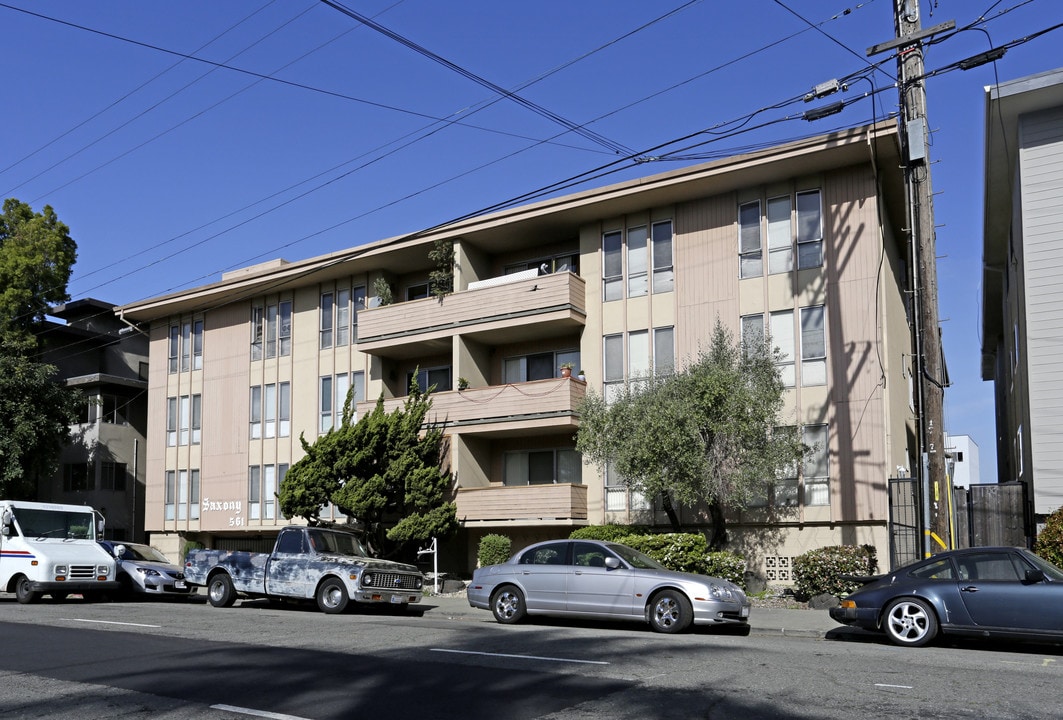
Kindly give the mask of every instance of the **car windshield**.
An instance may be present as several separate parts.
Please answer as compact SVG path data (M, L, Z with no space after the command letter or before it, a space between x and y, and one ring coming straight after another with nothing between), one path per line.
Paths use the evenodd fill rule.
M154 547L137 544L125 544L126 552L122 559L129 560L155 562L171 564L169 559L162 553Z
M369 554L355 536L347 533L325 531L316 529L308 531L309 538L312 546L316 552L361 557L369 557Z
M1042 570L1047 578L1051 580L1063 582L1063 570L1057 567L1053 564L1037 555L1032 553L1024 553L1024 557L1033 563L1037 568Z
M652 558L638 551L623 545L610 543L606 546L633 568L646 569L667 570L667 568Z

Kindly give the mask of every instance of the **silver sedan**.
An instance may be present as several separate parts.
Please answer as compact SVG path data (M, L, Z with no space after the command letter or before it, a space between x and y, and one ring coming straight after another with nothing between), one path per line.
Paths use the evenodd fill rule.
M635 620L649 623L653 630L666 633L680 633L692 624L748 626L750 603L742 589L729 581L712 577L672 571L643 553L617 543L588 540L555 540L534 544L517 553L506 562L476 569L466 592L471 607L491 610L499 623L517 623L527 615L539 614L606 620Z

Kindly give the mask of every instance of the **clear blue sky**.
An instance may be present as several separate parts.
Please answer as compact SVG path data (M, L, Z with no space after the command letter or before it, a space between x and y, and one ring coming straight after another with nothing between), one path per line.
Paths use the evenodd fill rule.
M217 280L222 272L277 257L297 260L424 228L538 190L631 155L674 156L637 164L626 162L583 186L601 185L880 118L896 110L895 61L865 51L894 37L892 0L747 0L743 2L615 0L500 2L496 0L377 0L343 5L383 26L377 30L318 0L186 0L164 3L135 0L0 0L3 111L0 115L0 197L16 197L39 210L47 203L69 227L80 251L69 293L121 304ZM940 313L952 386L946 394L946 431L971 435L980 448L982 480L995 480L992 386L980 380L984 86L1063 66L1062 29L1011 48L996 64L940 74L927 80L939 259ZM923 28L952 20L966 30L926 49L926 68L932 70L1063 23L1063 4L1056 0L923 0ZM814 103L792 102L823 81L854 75L847 92ZM848 103L842 113L810 123L799 118L803 110L840 99Z

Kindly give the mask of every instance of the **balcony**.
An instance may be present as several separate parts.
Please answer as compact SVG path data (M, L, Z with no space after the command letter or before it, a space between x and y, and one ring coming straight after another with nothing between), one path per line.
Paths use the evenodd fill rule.
M583 525L587 519L587 487L583 485L563 484L552 485L498 486L475 488L459 488L456 495L457 519L467 525L557 524L562 525Z
M432 422L447 422L447 433L458 434L477 431L513 435L529 434L544 428L557 428L561 426L577 427L576 410L586 394L586 383L571 378L553 378L521 383L440 392L431 394L432 406L426 420ZM390 412L404 405L406 397L385 399L385 411ZM360 418L375 407L375 400L358 403L357 411Z
M399 359L450 351L452 336L462 335L488 346L547 338L579 331L586 322L585 281L571 272L560 272L449 294L441 298L433 297L364 310L358 314L358 350L378 356Z

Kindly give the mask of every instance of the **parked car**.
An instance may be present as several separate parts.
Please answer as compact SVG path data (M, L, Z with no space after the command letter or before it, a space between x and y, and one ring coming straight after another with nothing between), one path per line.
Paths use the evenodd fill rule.
M517 623L527 615L552 615L604 620L632 620L646 622L657 632L680 633L691 625L727 625L748 627L750 603L742 589L723 579L669 570L652 558L629 547L615 543L590 540L556 540L534 544L517 553L505 563L477 568L467 590L468 603L474 608L489 609L499 623Z
M944 552L875 578L842 600L840 606L830 609L830 616L842 624L884 632L892 642L902 646L919 647L931 642L938 634L1042 640L1063 638L1063 571L1025 548L980 547Z
M117 578L121 587L121 594L127 597L142 595L188 596L195 593L195 589L186 583L182 567L171 562L165 555L155 548L144 544L109 541L98 541L101 546L117 560Z

